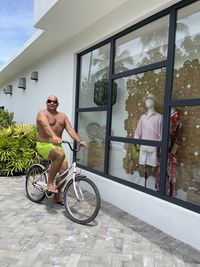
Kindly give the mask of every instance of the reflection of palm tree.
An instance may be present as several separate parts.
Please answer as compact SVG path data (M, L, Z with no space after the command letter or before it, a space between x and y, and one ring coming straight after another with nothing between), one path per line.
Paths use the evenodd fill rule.
M98 59L97 57L93 59L93 63L95 66L97 65L99 69L98 70L95 74L95 75L97 78L101 78L108 79L109 69L110 50L109 48L108 50L108 46L104 46L99 49L99 55ZM118 49L116 52L115 59L115 72L118 72L127 70L130 69L125 66L127 65L131 65L133 64L133 60L132 57L130 57L127 50L124 50L120 55Z
M149 60L158 61L163 60L165 59L167 55L166 55L168 47L168 37L169 27L170 26L166 25L165 26L145 34L146 35L141 36L140 40L143 46L143 49L141 53L141 55L146 47L148 49L146 58L144 58L142 64L147 64L152 62L146 62ZM189 34L188 26L182 23L178 22L177 23L177 27L176 32L182 33Z
M179 48L181 55L183 61L184 58L184 61L189 60L196 59L194 58L199 58L200 54L200 34L198 34L193 37L194 36L186 36L182 42L181 47Z
M142 43L144 47L153 48L160 47L158 48L163 48L163 52L166 52L167 48L168 38L169 26L167 25L164 26L154 31L151 31L142 36L141 36L140 40ZM177 24L177 29L176 31L181 33L182 32L187 34L189 33L187 25L179 22Z

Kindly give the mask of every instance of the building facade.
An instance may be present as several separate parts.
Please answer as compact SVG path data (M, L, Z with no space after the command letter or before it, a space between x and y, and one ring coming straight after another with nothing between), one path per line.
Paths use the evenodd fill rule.
M198 86L200 77L200 1L141 0L140 2L132 0L100 1L39 1L35 1L34 24L39 30L25 45L18 54L0 71L0 106L14 113L16 121L22 123L34 123L38 110L44 108L47 95L54 94L58 96L60 104L59 109L67 114L82 138L89 143L84 159L80 154L80 165L84 172L93 179L100 189L102 198L180 240L200 250L200 237L198 228L200 220L200 146L199 142L200 128L200 91Z

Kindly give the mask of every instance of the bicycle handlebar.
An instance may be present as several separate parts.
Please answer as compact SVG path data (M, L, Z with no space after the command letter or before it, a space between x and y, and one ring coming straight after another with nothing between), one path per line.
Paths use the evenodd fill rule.
M62 140L62 143L67 144L68 144L69 147L71 151L75 152L79 152L80 151L80 147L85 147L81 144L78 144L77 142L77 148L75 149L73 149L70 142L66 140Z

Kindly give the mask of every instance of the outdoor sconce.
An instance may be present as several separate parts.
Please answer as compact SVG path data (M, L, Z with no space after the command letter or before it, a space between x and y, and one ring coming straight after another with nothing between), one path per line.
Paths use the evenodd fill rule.
M38 72L37 71L34 71L31 73L31 77L29 77L33 80L37 81L38 79Z
M7 94L13 95L12 94L12 85L8 85L6 86L8 87L4 88L3 92L4 90L4 94L8 95Z
M19 79L18 88L26 89L26 78L21 78Z

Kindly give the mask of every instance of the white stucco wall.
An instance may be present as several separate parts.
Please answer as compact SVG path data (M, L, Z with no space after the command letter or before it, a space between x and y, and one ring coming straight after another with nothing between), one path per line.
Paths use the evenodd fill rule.
M81 171L84 173L96 183L101 193L101 197L111 203L125 211L148 223L179 240L180 240L190 245L199 250L200 250L200 237L199 230L200 214L196 213L175 205L146 194L136 190L117 183L103 178L85 171Z
M34 66L19 75L7 84L13 84L13 96L3 94L2 87L0 91L0 106L5 106L9 111L13 111L15 116L15 120L19 122L24 122L35 123L35 118L39 109L45 108L45 102L48 95L52 94L56 94L60 101L59 110L65 112L73 124L74 118L75 88L76 71L75 58L76 53L81 51L94 44L138 21L169 5L178 1L157 0L155 1L146 1L144 6L144 1L139 1L137 8L132 3L132 1L127 1L125 5L121 9L114 11L81 33L58 49L53 53L44 58ZM91 178L96 182L100 190L103 199L115 205L180 240L187 243L200 250L200 240L199 229L200 215L196 213L135 190L96 175L88 173ZM27 89L23 91L17 87L19 77L27 77ZM33 71L39 71L39 79L37 82L30 80L30 73Z
M33 25L35 25L43 16L58 0L34 0L34 9L33 16L34 14L33 21Z
M7 109L14 112L14 118L16 121L21 123L26 122L34 123L36 114L37 114L38 110L46 107L46 98L51 94L55 94L58 96L60 104L59 109L67 113L72 120L74 115L73 109L74 107L74 95L75 91L73 89L74 84L72 78L74 75L74 71L72 67L75 63L75 59L74 54L70 51L64 51L60 50L55 52L49 56L43 59L36 65L30 67L30 69L22 73L14 79L7 84L13 84L13 92L12 96L4 94L2 89L0 92L0 105L3 105ZM18 81L20 77L26 77L26 88L25 90L18 88ZM31 80L30 77L32 71L38 71L39 75L38 81Z

